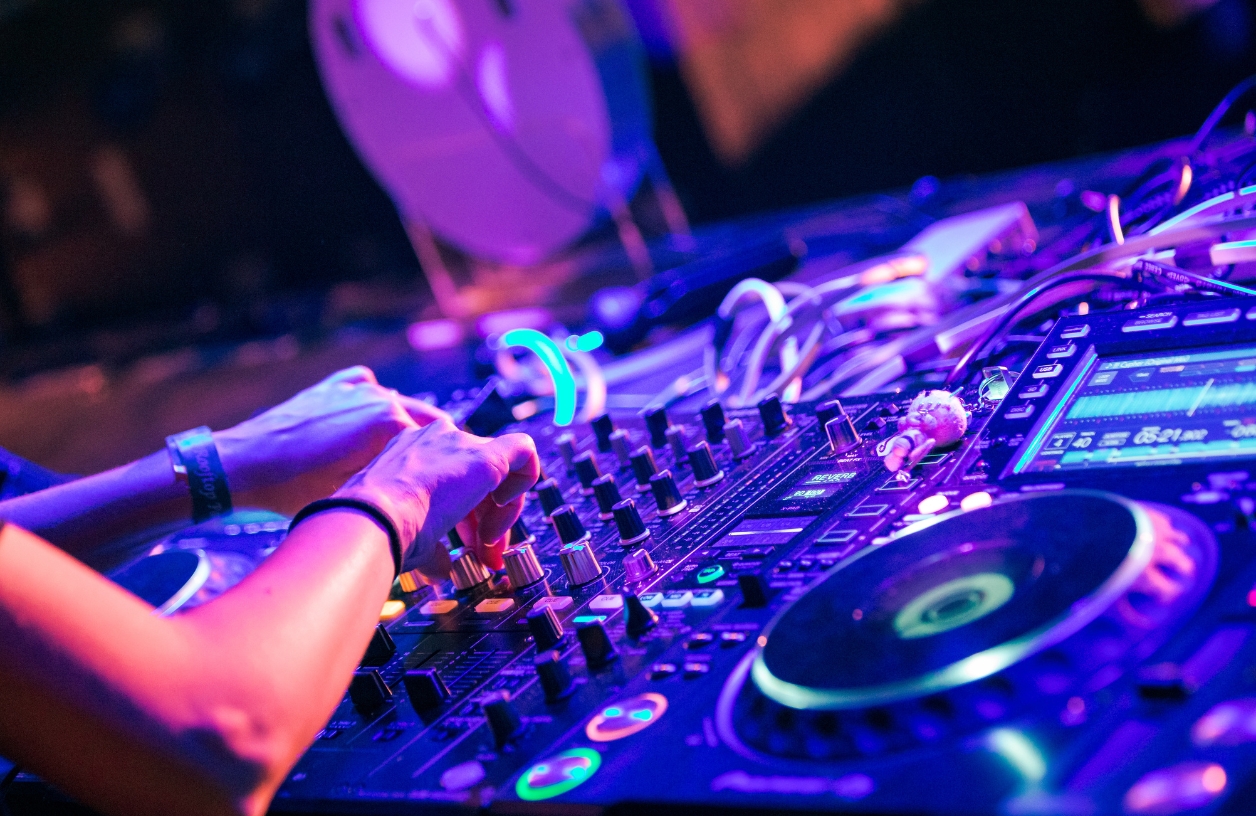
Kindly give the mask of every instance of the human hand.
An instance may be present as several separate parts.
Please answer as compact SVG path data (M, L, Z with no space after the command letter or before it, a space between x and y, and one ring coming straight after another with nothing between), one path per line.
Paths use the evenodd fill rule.
M439 419L422 428L406 429L396 436L373 462L354 476L334 495L367 501L386 512L396 526L405 549L403 569L416 569L432 579L448 576L451 565L439 538L456 525L463 539L490 569L500 569L507 533L521 511L526 492L539 476L539 462L532 438L525 434L509 434L496 438L483 438L457 430L449 419Z
M236 504L267 507L290 514L312 500L329 495L379 454L387 443L400 432L448 417L443 411L379 385L371 369L359 366L339 371L283 403L229 429L213 434Z

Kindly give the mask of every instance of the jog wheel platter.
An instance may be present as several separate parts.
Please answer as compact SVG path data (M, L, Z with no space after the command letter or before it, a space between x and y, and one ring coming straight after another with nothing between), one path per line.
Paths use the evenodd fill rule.
M1108 493L1072 490L1009 499L979 510L952 513L912 527L820 580L776 617L728 683L721 704L721 726L726 739L740 749L787 758L825 760L881 754L972 732L1046 698L1091 694L1119 678L1131 663L1147 656L1204 597L1216 571L1216 544L1210 531L1193 517L1169 507L1133 502Z

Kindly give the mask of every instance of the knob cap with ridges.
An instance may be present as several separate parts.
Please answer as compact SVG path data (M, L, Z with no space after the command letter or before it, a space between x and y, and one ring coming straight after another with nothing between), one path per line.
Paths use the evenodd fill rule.
M628 546L636 544L649 538L650 534L643 521L633 499L626 499L616 504L613 509L614 517L622 546Z
M601 575L601 567L589 543L585 542L566 544L559 552L559 557L570 584L576 586L586 584L598 579Z
M718 467L709 444L705 441L701 441L688 451L688 456L695 480L694 484L699 488L705 488L713 486L724 478L724 472Z
M754 452L754 446L740 419L735 418L724 424L724 429L731 454L735 460L740 460L749 456Z
M593 489L599 510L599 518L603 521L610 521L613 517L613 506L622 500L618 488L613 476L609 474L604 474L593 481Z
M551 521L560 540L564 544L579 542L589 538L589 534L577 513L569 504L555 510L551 515Z
M631 454L631 464L637 484L637 492L644 492L649 489L649 479L658 472L651 449L642 445Z
M526 621L539 653L553 648L562 641L564 634L564 629L556 613L551 606L535 606L526 614Z
M603 414L591 420L591 426L596 438L598 450L605 452L610 452L612 448L610 438L615 429L613 420L609 414Z
M850 416L844 413L826 422L824 428L832 452L836 455L850 451L859 445L862 440Z
M662 448L666 443L666 431L671 425L670 420L664 408L657 408L645 413L645 422L650 435L651 446L655 448Z
M518 589L533 585L541 580L545 575L531 544L524 543L507 549L503 554L504 563L512 588Z
M778 396L773 395L764 399L758 404L758 408L765 435L771 438L778 436L786 430L792 422Z
M563 493L556 480L548 479L538 487L538 496L542 509L543 515L547 518L558 508L565 504Z
M821 403L816 406L815 412L818 424L822 428L831 420L845 413L845 412L839 400L831 400Z
M678 513L685 509L687 502L681 495L670 470L664 470L651 477L650 485L658 510L658 515L662 517L669 517Z
M639 548L628 553L624 558L623 563L627 579L631 582L639 582L648 578L656 572L657 568L648 550Z
M575 455L574 466L577 477L581 485L582 492L586 495L591 495L593 491L592 484L595 479L602 474L598 461L593 453L588 450Z
M469 590L488 581L490 574L480 561L473 551L465 547L460 547L450 552L451 568L451 576L455 588L461 591Z

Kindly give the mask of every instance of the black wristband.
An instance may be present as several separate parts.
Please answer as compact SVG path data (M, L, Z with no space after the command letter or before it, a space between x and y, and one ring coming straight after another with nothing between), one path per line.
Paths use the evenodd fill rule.
M313 515L323 511L334 509L351 509L359 511L369 516L381 525L387 534L395 569L394 578L402 572L403 550L400 534L389 516L378 507L366 501L347 497L331 497L315 501L302 508L293 518L289 526L289 533L301 522Z
M192 520L197 523L232 512L233 507L227 478L209 427L204 426L167 437L167 448L176 474L181 480L186 479L192 501Z

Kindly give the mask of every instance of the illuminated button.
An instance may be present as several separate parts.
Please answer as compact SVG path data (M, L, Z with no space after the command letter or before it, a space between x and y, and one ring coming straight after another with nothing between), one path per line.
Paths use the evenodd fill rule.
M1019 397L1024 400L1029 399L1036 399L1046 395L1049 390L1049 385L1043 381L1034 385L1024 389L1019 393Z
M420 588L428 584L417 569L401 573L398 577L398 582L403 592L409 593L417 591Z
M697 574L696 579L700 584L710 583L717 580L725 575L725 570L719 563L702 568Z
M1178 321L1177 315L1171 312L1158 312L1142 316L1126 322L1122 326L1122 332L1127 333L1166 329L1174 327Z
M384 604L381 610L379 618L380 622L388 622L396 619L406 611L405 602L398 600L387 600Z
M650 669L646 677L652 681L658 681L668 679L672 677L679 671L679 667L673 663L664 662L654 664Z
M694 651L703 649L715 642L715 637L712 633L706 632L700 632L693 635L690 639L685 642L684 647L689 650Z
M990 506L993 502L993 497L987 492L983 491L979 491L964 497L961 501L960 506L963 511L970 511L980 509Z
M1063 339L1078 339L1086 337L1090 332L1090 324L1081 324L1068 327L1061 331L1060 336Z
M585 731L587 737L593 742L610 742L631 736L654 724L668 709L668 701L664 696L656 693L644 693L610 705L601 710L587 725Z
M600 768L601 758L597 751L586 748L575 748L555 755L533 765L522 775L516 784L516 796L525 801L539 801L551 799L575 788L591 777Z
M1256 742L1256 698L1245 698L1222 702L1213 707L1194 724L1191 730L1192 741L1197 747L1206 748L1213 746L1222 746L1231 747Z
M639 596L642 605L648 608L651 608L659 606L663 600L663 594L658 592L649 592Z
M573 599L569 596L545 596L536 600L533 606L535 608L543 608L548 607L556 612L569 607L573 604Z
M1238 308L1230 308L1188 313L1183 321L1183 326L1211 325L1234 322L1238 320L1242 311Z
M918 506L918 512L923 515L933 515L948 507L950 502L947 496L940 494L934 494L922 500Z
M617 594L604 594L599 595L592 599L588 608L593 611L602 612L613 612L621 609L624 605L624 600L622 596Z
M1144 776L1127 791L1123 801L1125 811L1130 814L1168 815L1203 807L1211 803L1221 795L1227 786L1227 775L1223 767L1216 763L1196 762L1185 762L1150 772Z
M745 632L735 631L725 631L720 633L720 646L724 648L732 648L741 645L747 640L747 636Z
M693 592L686 590L672 590L664 593L661 602L662 607L670 609L683 608L689 605L693 598Z
M692 661L683 663L684 679L696 679L704 676L709 673L710 667L708 663L697 661Z
M1063 369L1062 364L1057 363L1041 365L1035 368L1032 373L1032 377L1036 379L1045 379L1057 377L1062 373Z
M1048 349L1046 356L1049 359L1058 359L1071 357L1076 354L1077 348L1076 344L1070 342L1065 344L1053 346Z
M499 614L507 612L515 606L515 601L510 598L490 598L482 601L475 606L475 611L480 614Z
M724 601L724 594L722 590L718 588L711 588L709 589L702 589L694 591L689 602L691 606L698 608L706 608L716 606L720 604Z
M1004 419L1024 419L1029 417L1035 412L1035 406L1032 404L1022 404L1009 409L1004 415Z
M881 515L887 511L890 505L884 504L877 504L865 503L855 508L847 513L847 517L876 517Z
M458 605L457 601L453 600L435 600L424 603L419 609L420 613L427 616L432 616L450 613L457 609Z
M1251 320L1256 320L1256 306L1247 311L1246 315L1246 319Z

